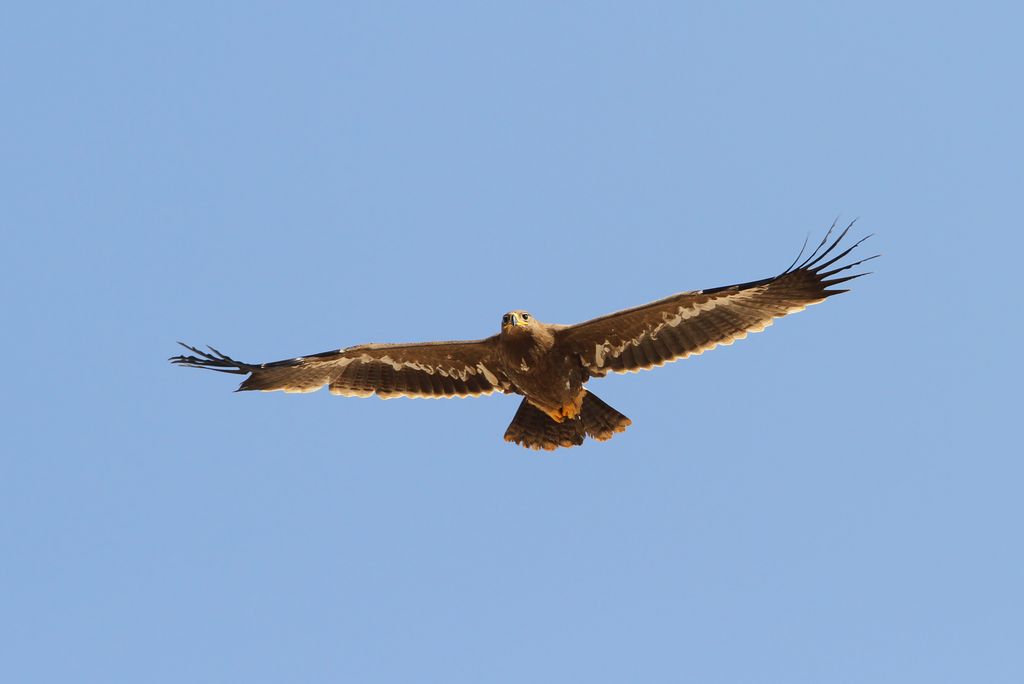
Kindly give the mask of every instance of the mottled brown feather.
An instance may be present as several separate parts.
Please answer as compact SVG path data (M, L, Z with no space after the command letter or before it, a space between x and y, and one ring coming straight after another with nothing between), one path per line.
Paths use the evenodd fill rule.
M828 279L835 274L863 263L866 259L829 271L825 269L848 254L859 242L828 261L824 261L848 232L849 226L831 243L827 243L832 230L809 258L773 278L712 289L681 293L650 303L556 330L556 346L565 352L577 355L591 376L599 377L611 372L632 372L662 365L667 362L702 353L719 345L726 345L769 326L775 318L800 311L833 295L846 291L827 288L864 274Z
M591 392L587 391L582 400L581 409L577 418L559 422L554 420L527 399L523 400L505 434L504 439L532 449L552 450L561 447L569 447L581 444L587 436L602 441L610 439L614 434L624 431L631 423L630 419L606 404Z
M349 396L369 396L375 394L383 398L402 396L431 398L472 396L510 390L509 383L501 371L495 355L496 336L481 340L419 343L415 344L370 344L298 358L262 364L252 364L236 361L212 349L208 353L184 344L195 355L174 357L172 361L176 364L251 375L240 385L239 390L282 391L292 393L312 392L327 385L332 393Z

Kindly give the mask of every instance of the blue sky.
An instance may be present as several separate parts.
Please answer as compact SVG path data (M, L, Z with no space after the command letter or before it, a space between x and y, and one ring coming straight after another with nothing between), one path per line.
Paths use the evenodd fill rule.
M542 682L591 681L806 682L1024 681L1019 418L1019 208L1022 179L1021 10L1009 3L518 3L24 4L6 11L0 43L0 177L6 372L0 488L0 675L7 682ZM170 367L175 340L211 344L245 361L268 361L364 342L483 337L496 331L502 311L524 307L546 322L573 322L676 292L768 276L786 267L807 235L818 238L837 215L885 255L853 290L732 346L652 372L600 380L592 389L635 422L611 442L540 455L501 441L518 400L387 401L233 392L235 378Z

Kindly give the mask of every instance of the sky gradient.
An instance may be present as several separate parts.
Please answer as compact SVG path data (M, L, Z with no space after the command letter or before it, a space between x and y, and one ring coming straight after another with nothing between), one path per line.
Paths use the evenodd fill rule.
M900 682L1024 682L1019 415L1019 208L1022 185L1021 9L1009 3L520 3L516 7L487 3L110 3L28 3L8 10L0 32L0 125L6 376L0 485L0 679L6 682ZM634 423L610 442L539 455L501 441L518 398L424 401L232 392L238 378L169 366L175 340L212 345L246 362L271 361L360 343L484 337L497 331L502 312L523 307L543 321L571 323L677 292L766 277L786 268L807 236L817 240L837 216L882 257L847 293L728 347L653 371L597 381L591 388Z

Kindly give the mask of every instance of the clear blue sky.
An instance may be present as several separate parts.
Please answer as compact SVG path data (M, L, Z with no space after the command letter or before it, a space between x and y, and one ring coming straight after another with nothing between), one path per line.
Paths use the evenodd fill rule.
M3 455L0 461L0 678L5 682L1024 682L1024 639L1019 364L1022 157L1021 12L1013 3L516 3L381 3L26 3L6 9L0 36L4 330ZM837 215L876 235L865 247L885 254L854 290L729 347L652 372L600 380L592 389L635 422L611 442L540 455L501 441L519 400L509 397L443 401L348 399L328 395L232 394L237 378L169 366L175 340L212 344L246 361L269 361L363 342L478 337L496 332L502 311L525 307L542 320L569 323L676 292L763 277L785 268L808 233L819 237Z

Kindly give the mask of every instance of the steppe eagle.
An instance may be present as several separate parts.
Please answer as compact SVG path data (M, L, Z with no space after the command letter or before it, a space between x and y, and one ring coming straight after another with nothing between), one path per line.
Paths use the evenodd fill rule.
M534 450L578 446L588 436L603 442L630 425L631 421L583 387L588 380L614 373L634 372L698 354L765 329L776 318L797 312L847 290L832 287L866 274L836 276L876 256L844 265L838 263L867 237L827 259L848 233L850 225L830 244L834 224L812 254L800 263L801 255L780 275L742 284L681 293L574 325L545 324L521 309L503 314L499 333L485 339L404 344L366 344L286 360L255 364L237 361L208 346L208 353L179 342L193 354L170 357L173 364L247 375L237 391L255 390L306 393L327 386L333 394L362 397L466 397L500 392L524 397L503 438Z

